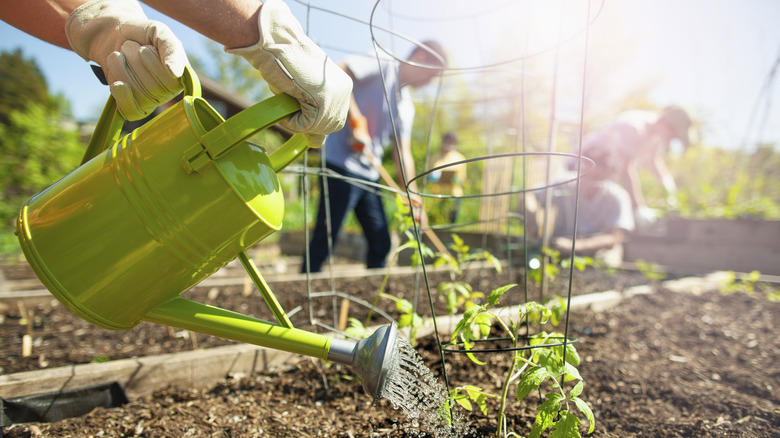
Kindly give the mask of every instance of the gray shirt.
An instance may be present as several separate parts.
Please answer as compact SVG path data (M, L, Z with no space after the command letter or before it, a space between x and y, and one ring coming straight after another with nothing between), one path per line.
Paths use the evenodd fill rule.
M589 236L617 229L632 231L635 227L631 201L628 193L621 185L609 180L593 182L582 182L581 192L579 201L577 223L577 231L579 236ZM575 207L576 181L553 188L552 203L556 207L557 213L553 235L567 237L571 237L573 233ZM584 184L592 184L592 190L585 189Z
M381 61L381 73L380 64L374 56L350 56L343 61L354 76L353 94L357 104L367 121L368 130L372 140L370 147L373 154L378 157L383 157L385 148L395 140L392 123L396 125L400 141L410 141L414 116L414 106L408 90L399 83L399 63L393 59L385 59ZM379 180L379 173L364 154L355 152L349 144L351 130L347 127L327 136L323 147L326 161L331 164L342 168L373 181Z

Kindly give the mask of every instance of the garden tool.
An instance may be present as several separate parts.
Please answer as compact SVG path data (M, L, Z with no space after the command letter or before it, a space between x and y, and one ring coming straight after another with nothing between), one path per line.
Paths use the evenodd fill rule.
M400 193L401 189L392 177L382 165L380 160L371 152L370 148L366 148L366 142L371 140L368 131L366 117L360 116L358 117L349 118L348 125L351 130L349 144L356 152L364 154L379 173L383 181L390 187ZM446 247L432 230L426 227L424 232L432 242L438 251L449 256L450 254ZM411 205L409 209L420 208L420 205Z
M378 158L370 152L369 148L364 148L362 151L367 157L371 163L378 171L383 181L391 188L400 192L401 190L399 186L383 166ZM431 228L425 227L423 229L424 234L428 237L439 252L446 255L451 256L451 255L446 247ZM410 210L419 207L415 205L410 206Z
M185 91L183 99L132 132L120 138L123 120L110 96L79 167L23 204L18 218L17 233L26 258L41 281L57 299L77 315L95 325L114 330L129 330L144 320L350 365L363 380L366 390L377 398L394 357L397 332L393 326L379 328L373 336L355 343L295 329L245 250L282 227L284 200L277 174L307 149L303 135L296 135L271 153L245 139L299 110L297 101L283 94L267 99L225 121L201 96L197 76L187 67L182 78ZM238 257L276 317L278 324L186 299L179 295Z

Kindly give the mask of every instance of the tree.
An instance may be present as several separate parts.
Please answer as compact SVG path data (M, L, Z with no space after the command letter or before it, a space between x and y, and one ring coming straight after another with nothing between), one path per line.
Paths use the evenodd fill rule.
M27 198L39 192L77 167L84 150L75 125L69 118L69 104L62 96L51 96L39 68L33 60L25 59L19 49L11 53L0 53L0 153L0 253L16 247L12 233L15 226L15 219L20 207Z
M29 103L48 104L48 87L43 75L35 62L24 58L21 49L17 49L12 52L0 52L0 123L6 125L10 122L10 116L13 111L24 109Z

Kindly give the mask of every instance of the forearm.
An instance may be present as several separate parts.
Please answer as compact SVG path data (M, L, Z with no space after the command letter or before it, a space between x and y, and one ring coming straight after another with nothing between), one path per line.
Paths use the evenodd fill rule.
M65 24L69 16L77 7L86 2L86 0L24 0L23 4L11 1L0 2L0 19L21 30L42 40L63 48L72 50L65 33Z
M263 2L256 0L143 0L147 5L193 29L207 37L222 44L227 48L234 48L250 46L258 42L260 37L258 27L258 15Z
M598 250L611 248L622 242L622 237L620 233L615 232L599 234L587 237L581 237L576 240L576 253L584 255L594 255ZM564 256L571 255L572 239L564 237L556 237L553 241L553 247Z
M642 190L638 170L636 165L632 165L626 170L626 175L629 187L627 187L633 203L633 208L638 208L647 206Z

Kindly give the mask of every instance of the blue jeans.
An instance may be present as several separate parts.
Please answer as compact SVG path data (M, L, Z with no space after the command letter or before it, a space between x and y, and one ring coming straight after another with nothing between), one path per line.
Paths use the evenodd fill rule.
M347 181L336 178L327 178L328 190L328 200L330 204L331 234L334 247L337 242L343 222L349 212L354 211L367 242L367 249L365 260L367 268L380 268L385 266L387 256L391 247L391 242L388 223L382 203L381 196L377 193L352 184ZM309 249L309 266L310 272L320 272L323 264L329 256L328 240L328 231L326 220L324 185L326 178L321 177L319 181L320 189L320 198L315 227L312 234ZM327 164L328 169L345 176L356 179L367 180L338 167ZM301 272L306 270L305 260Z

